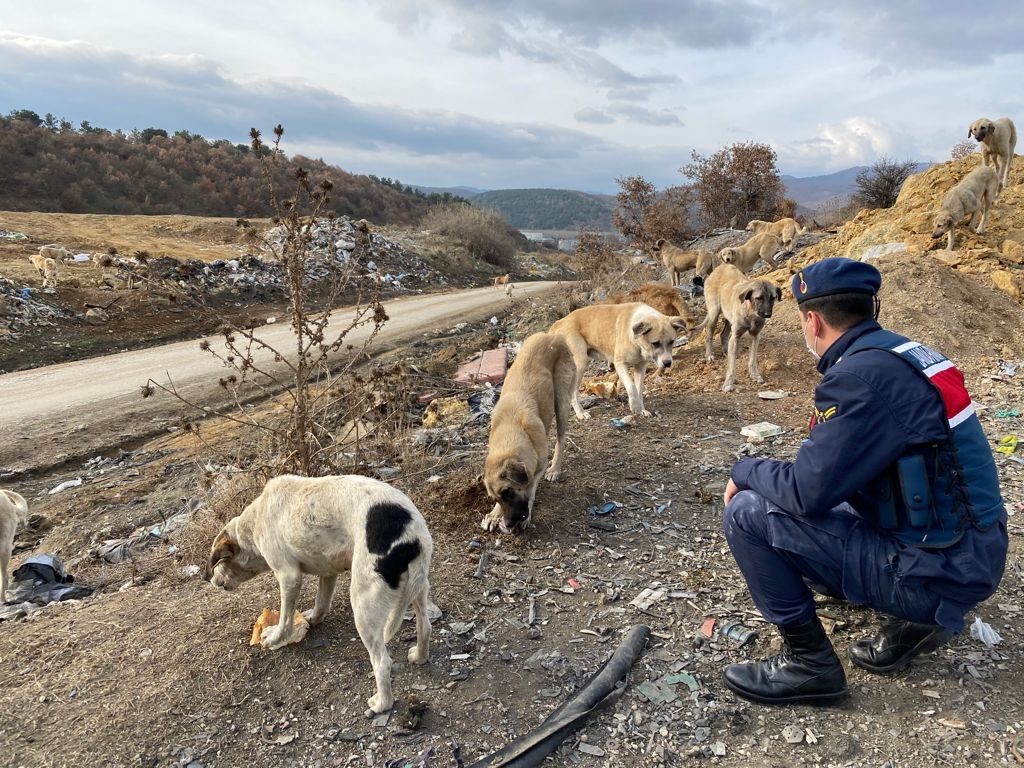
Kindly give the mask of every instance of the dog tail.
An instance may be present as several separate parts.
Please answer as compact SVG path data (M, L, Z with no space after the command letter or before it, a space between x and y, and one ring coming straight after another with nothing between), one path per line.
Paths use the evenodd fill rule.
M428 563L417 563L420 567L415 566L409 569L407 581L402 591L402 598L394 602L392 609L385 628L384 641L389 642L398 631L404 619L405 614L415 598L423 591L429 589L429 584L427 576Z
M27 520L28 514L28 505L26 500L19 494L13 491L7 490L0 490L8 499L14 508L18 521L24 524Z

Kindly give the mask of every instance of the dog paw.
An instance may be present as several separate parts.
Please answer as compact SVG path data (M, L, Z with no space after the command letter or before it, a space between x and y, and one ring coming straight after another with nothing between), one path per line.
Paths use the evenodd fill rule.
M753 382L759 385L763 385L765 383L765 379L760 375L752 375L751 378Z
M301 612L311 626L315 626L321 623L324 619L326 614L317 614L314 608Z
M707 363L714 363L716 359L714 355L707 355L706 354L705 359Z
M486 531L491 531L491 532L499 530L503 519L503 516L499 506L497 507L482 519L481 524L481 528Z
M428 654L420 655L419 650L417 646L412 646L408 652L408 661L413 664L420 665L425 664L428 659Z
M591 414L589 412L580 410L582 411L575 413L577 420L586 420L591 418Z
M640 413L638 414L642 417L648 418L653 416L652 412L646 409L641 409Z
M727 383L723 385L722 390L724 392L731 392L735 391L735 383Z
M380 694L376 694L367 700L368 709L363 713L368 719L387 711L393 707L393 700L385 702L381 700Z
M550 482L554 482L560 479L561 475L561 470L549 467L545 472L544 476L546 480Z
M266 649L272 651L277 650L287 645L288 636L278 631L277 625L264 628L261 634L261 646Z

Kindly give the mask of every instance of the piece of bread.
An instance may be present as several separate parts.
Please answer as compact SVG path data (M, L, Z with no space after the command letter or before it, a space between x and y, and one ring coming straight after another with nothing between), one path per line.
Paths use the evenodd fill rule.
M262 645L262 634L264 629L276 625L279 621L280 615L278 610L268 608L263 610L257 619L253 627L250 643L251 646ZM289 640L289 645L303 640L309 629L309 622L302 613L295 611L293 615L293 623L292 634Z

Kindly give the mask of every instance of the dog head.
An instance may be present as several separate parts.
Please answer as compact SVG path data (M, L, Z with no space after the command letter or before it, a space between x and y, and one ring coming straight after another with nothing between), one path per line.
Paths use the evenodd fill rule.
M741 302L748 305L751 312L759 318L765 320L771 317L773 313L774 304L782 299L782 292L780 288L765 280L750 281L742 286L739 296Z
M489 455L485 465L484 481L488 496L500 506L502 513L500 529L505 533L518 535L525 532L531 522L531 515L529 502L531 477L525 465L517 459L508 457L500 457L494 460Z
M673 345L679 334L687 330L688 326L686 319L680 316L669 317L653 311L651 314L636 320L631 329L633 337L639 348L644 359L654 362L662 369L667 369L671 367Z
M983 118L973 121L969 128L968 137L973 136L977 141L982 142L988 136L994 135L995 127L992 121Z
M734 264L737 258L736 249L732 247L722 248L718 255L720 261L724 264Z
M236 517L228 522L214 539L203 577L216 587L229 591L234 590L243 583L267 569L266 563L259 556L253 557L244 552L238 544L236 531L238 518Z
M745 228L745 231L752 232L760 232L762 228L766 226L769 223L761 220L754 219L748 222Z
M933 238L939 238L953 229L955 222L953 215L945 211L941 211L935 216L932 237Z

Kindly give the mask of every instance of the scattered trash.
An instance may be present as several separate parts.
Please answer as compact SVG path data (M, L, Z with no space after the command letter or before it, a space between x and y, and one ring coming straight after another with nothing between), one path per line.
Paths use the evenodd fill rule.
M713 755L717 757L723 757L727 755L726 746L722 741L718 741L711 744L710 748Z
M280 619L279 611L265 608L261 613L254 624L250 640L250 646L263 645L262 634L265 628L277 625ZM294 644L304 639L310 628L309 622L301 612L294 611L292 619L292 632L287 644Z
M995 415L996 419L1007 419L1020 417L1022 414L1021 410L1017 408L1009 408L1003 409L996 410Z
M790 725L783 728L782 735L786 742L790 744L798 744L804 742L804 731L799 727L794 725Z
M458 397L447 397L433 400L427 407L423 419L424 427L431 428L439 426L455 426L463 424L470 416L470 407L467 401Z
M471 359L461 364L454 378L455 382L465 386L484 383L497 384L504 380L507 371L508 351L505 347L485 351Z
M1000 359L998 363L1000 373L1007 376L1012 377L1016 375L1020 362L1011 362Z
M498 319L496 316L492 316L489 321L490 325L495 326L499 325L498 324Z
M134 559L140 555L147 548L165 538L167 534L180 529L187 523L189 516L189 510L178 513L168 518L162 523L152 526L145 526L126 538L106 540L100 545L90 551L91 555L110 563L118 563Z
M617 509L622 506L619 502L609 501L599 506L590 506L587 511L589 515L596 516L602 516L607 515L613 512Z
M628 429L633 423L633 415L628 415L620 418L614 418L610 419L609 423L612 428L620 431Z
M30 607L20 615L26 615L50 603L83 598L92 594L92 589L74 583L74 577L67 573L60 559L50 553L28 557L12 574L13 583L10 588L14 603L23 604L9 607L25 609L25 603ZM14 618L15 616L0 613L0 618Z
M1018 445L1018 438L1012 435L1008 435L1001 438L1000 439L995 450L1001 454L1010 455L1014 454Z
M971 637L982 642L987 648L992 649L1002 641L1002 638L996 630L990 625L982 621L981 617L977 617L971 627Z
M613 378L596 378L584 379L581 383L581 390L590 395L605 399L611 399L615 394L619 384L617 376Z
M27 235L23 233L15 231L0 229L0 239L14 241L27 240Z
M663 681L669 685L676 685L680 683L685 684L691 692L695 692L700 688L700 684L692 674L685 672L669 675Z
M678 699L678 695L672 687L661 681L653 680L648 680L637 686L637 691L645 698L649 701L655 704L670 704Z
M450 622L449 627L454 634L460 636L465 635L472 631L476 626L475 622Z
M883 244L875 245L868 248L861 254L860 261L865 262L874 260L891 254L903 252L907 250L907 245L902 242L892 242Z
M605 750L595 745L592 745L586 742L580 742L577 748L581 753L593 756L600 757L605 756L606 754Z
M666 590L662 589L656 589L646 588L629 603L640 610L649 610L652 605L665 599L667 596Z
M736 644L739 649L750 643L758 637L758 632L745 626L740 620L731 620L722 624L718 629L718 635L728 639Z
M786 398L789 394L784 390L765 390L757 393L759 398L765 400L777 400Z
M777 425L767 422L761 422L745 426L741 430L742 435L749 438L753 442L758 442L766 438L783 434L783 428Z
M73 480L66 481L49 490L48 495L53 495L74 487L82 486L83 478L77 478Z
M704 620L701 626L700 631L701 636L709 640L714 637L714 631L717 619L713 617Z

